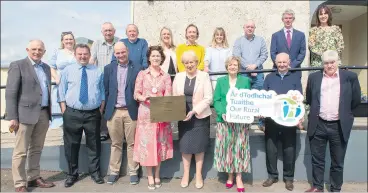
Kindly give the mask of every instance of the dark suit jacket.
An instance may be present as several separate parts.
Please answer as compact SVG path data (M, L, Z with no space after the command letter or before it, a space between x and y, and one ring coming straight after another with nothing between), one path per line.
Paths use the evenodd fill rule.
M110 120L112 118L117 100L118 87L117 76L117 64L118 66L116 59L109 64L104 67L104 76L105 98L105 112L104 116L106 120ZM125 89L125 95L126 103L131 120L137 120L138 110L139 103L134 99L134 91L137 74L144 68L140 65L136 65L129 61L128 68L126 84Z
M5 94L6 106L6 111L5 120L17 120L21 123L26 124L36 124L39 119L41 108L41 97L42 93L39 81L37 75L31 62L27 56L27 58L20 60L12 62L9 67L6 88ZM51 102L50 98L51 92L51 76L50 67L44 63L43 68L47 78L49 93L49 107L48 111L50 120L51 120Z
M279 31L274 33L272 36L270 52L271 58L274 64L273 66L276 70L276 65L275 61L276 59L276 55L283 52L289 54L290 60L291 61L290 66L292 68L300 68L306 54L306 45L305 34L302 32L295 29L293 29L291 46L290 49L287 45L287 42L284 31L284 28ZM301 73L302 72L298 71L294 73L298 74L301 78Z
M349 138L352 126L354 121L354 117L352 111L360 104L361 100L361 90L358 78L356 73L350 71L344 70L339 70L340 86L339 118L340 122L344 139L347 142ZM320 109L320 96L323 73L322 71L318 71L309 75L307 84L306 93L306 101L309 106L310 104L310 111L308 117L308 128L307 132L310 138L313 136L317 127L319 117Z

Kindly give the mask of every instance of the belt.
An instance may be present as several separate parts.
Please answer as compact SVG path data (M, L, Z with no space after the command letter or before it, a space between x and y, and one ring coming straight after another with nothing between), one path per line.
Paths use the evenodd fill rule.
M339 120L335 120L329 121L325 120L320 117L319 118L320 120L325 123L337 123L341 121Z
M69 106L66 107L74 111L82 112L86 112L86 113L90 112L94 112L99 110L99 108L94 109L90 110L81 110L69 107Z
M115 107L115 109L120 110L128 110L128 108L126 107Z
M48 108L48 106L45 106L41 107L41 110L44 110Z

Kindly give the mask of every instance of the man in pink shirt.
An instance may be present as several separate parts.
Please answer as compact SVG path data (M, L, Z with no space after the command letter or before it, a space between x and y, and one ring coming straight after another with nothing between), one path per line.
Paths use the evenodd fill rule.
M354 119L352 112L360 103L361 89L356 73L350 71L338 69L339 59L338 53L333 50L329 50L323 53L322 58L324 70L310 74L308 80L306 91L306 100L308 105L310 105L310 112L308 118L308 128L307 132L310 140L310 147L312 158L312 172L313 180L312 187L305 192L322 192L324 183L325 157L327 142L329 142L331 159L330 178L330 192L340 192L343 181L343 172L344 160L348 142Z

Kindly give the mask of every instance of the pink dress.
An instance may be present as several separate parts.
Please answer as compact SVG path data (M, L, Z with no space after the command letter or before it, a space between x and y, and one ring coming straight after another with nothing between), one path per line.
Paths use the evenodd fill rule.
M138 115L135 139L133 160L140 163L141 166L157 166L162 161L173 158L173 142L171 126L169 122L153 123L150 122L150 117L149 102L140 102L138 110ZM159 75L156 78L151 75L149 68L138 73L136 81L134 94L136 99L139 96L148 96L156 90L156 96L172 96L172 87L170 75L161 70Z

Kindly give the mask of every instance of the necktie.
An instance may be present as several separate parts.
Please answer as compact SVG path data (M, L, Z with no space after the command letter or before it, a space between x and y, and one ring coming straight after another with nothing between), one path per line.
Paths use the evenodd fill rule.
M292 47L291 46L291 39L290 30L287 30L287 40L288 48Z
M79 100L82 104L86 104L88 101L88 82L86 70L86 66L83 66L82 69L81 84L80 89L80 93Z

